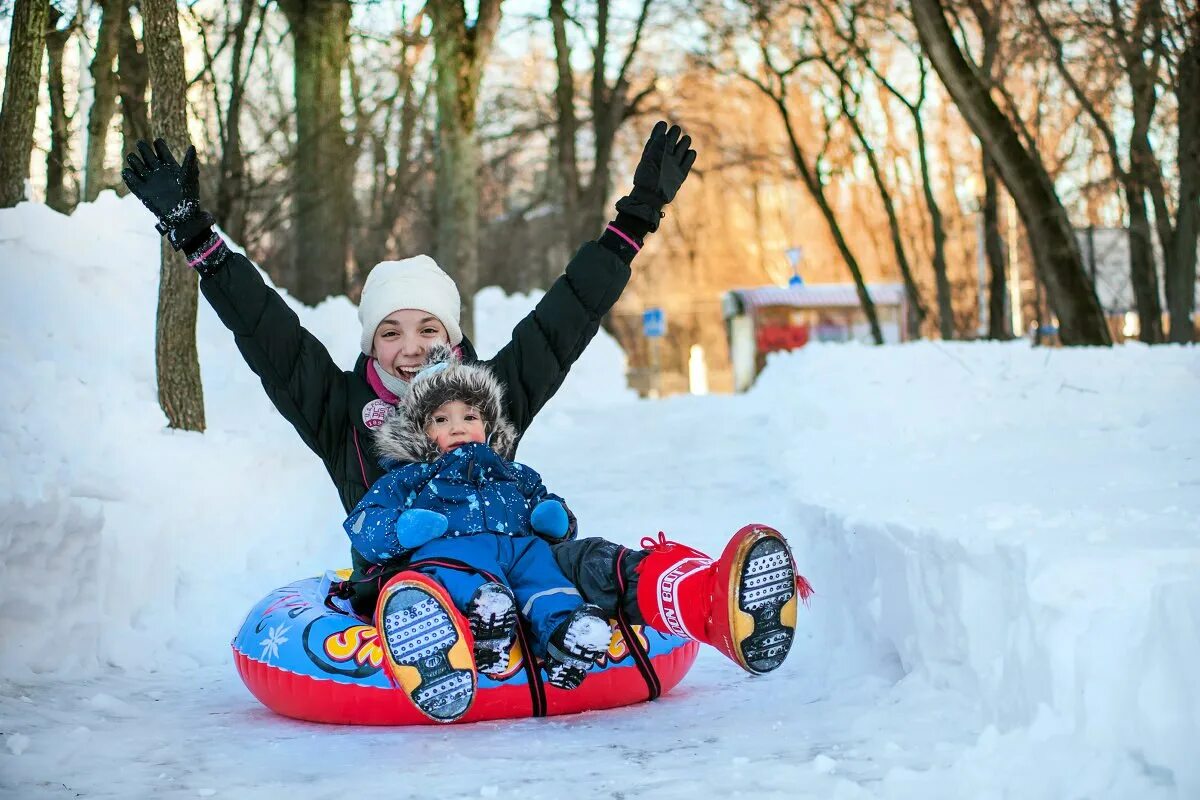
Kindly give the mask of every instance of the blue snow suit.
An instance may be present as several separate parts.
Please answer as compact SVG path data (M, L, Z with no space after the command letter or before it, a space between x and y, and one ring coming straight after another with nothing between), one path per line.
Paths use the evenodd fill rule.
M534 655L544 656L549 635L583 603L580 593L560 571L548 542L540 538L530 526L531 509L544 500L564 501L547 491L538 473L525 465L503 459L485 443L464 444L430 462L410 463L391 470L378 480L349 515L344 526L354 548L372 562L381 563L404 557L414 561L432 558L449 558L494 575L514 592L520 613L528 620L533 633ZM441 513L449 520L446 533L412 551L400 546L396 530L401 514L415 508ZM419 569L442 583L458 609L464 613L475 590L487 580L479 573L426 565Z

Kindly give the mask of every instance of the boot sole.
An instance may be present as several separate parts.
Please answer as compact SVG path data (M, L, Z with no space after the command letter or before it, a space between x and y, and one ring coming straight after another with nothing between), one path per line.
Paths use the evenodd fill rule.
M511 657L511 651L516 639L518 621L515 600L509 595L512 604L499 615L491 615L485 620L478 608L471 608L468 614L468 621L475 644L474 651L477 668L479 672L493 678L504 674L509 668ZM491 666L483 667L478 664L494 653L495 661Z
M786 543L773 531L753 543L746 552L741 566L736 603L743 615L738 615L736 645L740 662L749 671L756 673L770 672L782 665L790 650L794 636L797 591L794 566Z
M386 598L382 612L385 643L403 688L418 709L431 719L441 722L450 722L462 716L473 703L476 677L470 668L455 668L450 653L464 639L455 621L434 596L419 588L409 586L400 588Z
M581 684L593 666L607 651L611 636L611 632L590 642L577 641L583 637L582 629L588 617L578 617L570 621L564 640L565 651L552 642L547 645L548 650L544 665L547 673L547 683L562 689L572 689Z

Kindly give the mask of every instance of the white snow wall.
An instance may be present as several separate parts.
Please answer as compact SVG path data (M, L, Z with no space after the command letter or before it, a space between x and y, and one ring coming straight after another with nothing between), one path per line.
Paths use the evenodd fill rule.
M979 699L1000 730L1029 726L1047 708L1092 745L1135 753L1148 767L1170 770L1183 798L1200 794L1200 768L1195 757L1200 731L1200 576L1181 572L1162 581L1142 582L1148 575L1126 570L1119 556L1078 557L1060 553L1043 556L1019 546L985 544L977 547L901 526L850 522L827 509L797 504L797 533L789 537L818 593L807 618L811 640L800 645L808 663L819 662L820 654L851 650L881 664L895 658L904 673L920 673L934 685L948 685Z
M1040 353L1021 347L915 345L898 348L814 348L772 362L751 396L687 401L712 421L764 410L774 446L752 441L729 457L757 462L793 485L786 529L818 593L804 619L811 653L842 653L811 679L831 683L848 663L878 664L884 674L917 674L977 697L1001 728L1024 727L1048 709L1093 744L1139 752L1149 769L1171 770L1183 796L1200 796L1196 743L1200 741L1200 583L1194 398L1200 395L1200 362L1193 347ZM248 607L270 587L346 562L340 509L323 469L272 409L212 313L202 306L198 331L210 428L204 436L167 431L155 400L151 355L158 242L136 200L105 195L68 218L30 203L0 213L0 342L5 378L0 396L0 676L11 681L85 674L104 667L173 671L229 660L228 639ZM355 309L342 298L297 313L342 358L357 350ZM1031 456L1047 462L1052 477L1086 473L1083 480L1021 485L1007 493L1025 504L1013 508L980 494L991 470L1010 472ZM638 408L668 429L682 405L667 402ZM622 377L616 360L607 378L617 398ZM585 380L579 402L602 384Z

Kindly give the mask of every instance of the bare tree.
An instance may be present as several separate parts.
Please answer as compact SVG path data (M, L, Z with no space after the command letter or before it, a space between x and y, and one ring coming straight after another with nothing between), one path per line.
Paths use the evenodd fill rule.
M837 215L825 191L826 171L823 162L824 150L832 139L831 121L826 118L825 143L813 158L808 155L795 121L790 101L790 78L804 65L817 62L820 56L810 52L796 54L785 67L776 63L779 56L773 53L773 41L779 21L766 6L753 9L752 31L761 62L759 75L739 69L738 74L758 89L772 104L778 113L786 134L788 150L793 166L808 192L818 207L838 250L852 277L860 303L876 344L883 344L883 336L873 302L866 285L859 262L850 248ZM800 37L808 36L806 30Z
M253 16L258 15L257 27L251 43L249 62L253 62L254 53L262 35L267 4L258 0L241 0L239 15L233 31L228 105L224 117L224 125L219 174L213 209L213 213L221 227L236 241L241 241L245 233L246 191L246 171L241 132L242 111L250 65L243 66L249 25Z
M170 427L196 431L205 430L204 402L195 337L198 290L197 277L164 238L161 245L160 283L156 321L156 369L159 403L168 418ZM179 147L188 141L183 50L175 2L171 0L141 0L146 50L152 81L152 132Z
M844 44L839 53L833 53L821 43L821 37L814 37L819 51L818 59L836 78L839 85L838 102L843 118L852 130L868 163L888 219L891 244L910 304L909 333L916 335L927 314L906 253L895 203L878 156L859 118L863 103L861 67L872 74L880 84L906 108L913 117L925 202L931 218L934 275L939 314L939 329L944 340L954 338L953 312L945 255L945 230L940 209L932 189L927 147L921 111L925 101L927 62L916 53L919 79L919 93L916 101L910 101L893 83L888 81L876 66L859 28L859 7L855 4L836 4L841 13L835 12L833 3L821 3L834 32Z
M1179 54L1175 72L1174 88L1178 111L1177 165L1179 184L1176 223L1170 239L1172 257L1168 259L1166 278L1167 299L1170 318L1170 341L1176 343L1191 342L1196 334L1193 318L1197 264L1197 242L1200 237L1200 10L1194 1L1182 0L1173 6L1181 13L1171 23L1171 38L1179 43ZM1155 199L1156 217L1164 215L1166 205L1162 191L1152 182L1151 192Z
M965 59L947 22L939 0L913 0L912 8L922 46L961 113L992 158L1017 206L1026 228L1038 273L1045 285L1049 302L1060 322L1060 335L1064 344L1111 344L1111 338L1093 287L1083 268L1081 255L1070 221L1038 152L1026 147L1011 123L991 98L985 83Z
M1127 33L1114 3L1111 19L1098 21L1109 29L1105 38L1114 40L1132 98L1132 122L1129 145L1129 165L1123 164L1112 117L1126 114L1111 96L1117 88L1111 81L1103 81L1098 102L1069 68L1060 31L1048 21L1040 0L1030 0L1030 6L1041 34L1050 45L1056 67L1072 94L1096 127L1105 145L1113 175L1122 187L1129 218L1129 244L1131 279L1140 325L1140 339L1148 344L1163 341L1162 312L1151 238L1151 228L1146 199L1148 170L1156 169L1148 135L1156 103L1156 86L1160 57L1158 45L1159 36L1153 29L1161 23L1161 17L1155 12L1156 0L1140 0L1133 29ZM1097 27L1097 20L1073 17L1057 27L1085 31ZM1094 71L1093 53L1083 71Z
M296 125L296 152L292 162L291 225L291 253L285 285L300 300L311 305L346 291L352 205L351 179L354 158L347 145L342 119L342 74L348 59L350 0L281 0L279 4L289 22L294 48L294 86Z
M357 76L352 72L352 88L357 120L355 127L356 138L369 140L364 148L371 158L371 187L360 206L354 246L355 261L361 272L383 259L394 241L402 239L411 250L419 234L404 212L417 205L421 198L417 190L429 158L429 149L422 146L422 127L425 122L429 96L433 81L420 74L429 39L420 32L424 16L422 12L410 20L402 20L401 27L394 38L398 40L399 50L391 60L394 89L373 108L368 108Z
M981 154L981 171L983 178L983 194L979 212L981 216L980 234L990 273L988 289L988 339L1010 339L1013 334L1007 309L1007 258L999 221L999 191L997 170L991 158L984 150ZM980 30L982 42L982 54L978 66L978 73L990 86L999 83L996 75L1000 53L1000 35L1004 18L1005 0L995 0L991 6L983 0L970 0L969 4Z
M15 0L3 100L0 110L0 208L13 207L25 197L25 182L29 175L34 123L49 14L49 2L34 0Z
M75 18L70 19L67 25L60 30L57 26L63 16L62 12L52 3L49 9L49 22L46 35L46 44L48 68L48 87L50 106L50 145L47 152L46 171L47 175L46 204L58 212L67 213L74 207L74 200L66 184L66 175L69 165L70 136L69 129L70 119L66 111L63 59L66 44L75 29Z
M591 44L592 59L588 95L591 126L590 178L584 181L576 150L581 125L576 112L576 76L571 64L571 52L566 25L568 17L563 0L549 0L549 13L554 39L557 82L555 93L556 124L555 153L561 187L564 244L568 247L598 236L606 220L608 199L611 188L610 167L615 138L623 122L638 113L640 104L653 92L653 82L635 92L631 86L631 67L639 51L652 0L642 0L630 41L611 83L607 75L612 43L610 35L610 2L601 0L595 4L596 23L595 40Z
M839 82L838 101L842 115L859 144L860 150L866 158L888 220L889 239L909 300L911 313L907 322L909 337L915 337L928 313L913 274L903 242L903 236L891 188L885 178L880 160L859 118L862 101L861 90L850 77L847 66L835 64L832 60L826 60L826 64Z
M469 335L473 333L473 297L479 286L478 239L479 229L477 175L480 161L476 114L479 88L483 67L490 53L501 15L500 0L479 0L476 21L470 23L462 0L430 0L426 8L432 20L438 108L438 141L436 171L436 252L439 263L456 281L464 302L463 329Z
M94 90L87 128L87 143L84 163L83 200L89 202L94 201L101 190L107 186L105 162L109 129L116 109L119 80L113 67L117 54L121 29L127 14L126 0L101 0L101 22L94 57L90 67Z
M918 78L917 99L910 100L893 82L886 79L869 60L866 62L883 87L908 110L912 118L916 140L915 145L920 171L922 194L929 215L932 249L932 269L935 280L939 330L942 338L948 340L955 338L955 322L952 295L945 252L947 235L943 213L935 191L930 161L924 111L928 93L928 61L917 52L915 56Z
M128 13L122 19L118 52L119 95L122 118L124 152L133 152L138 141L151 139L147 94L149 83L149 70L143 43L135 37L130 18L137 8L137 0L133 0L129 5Z

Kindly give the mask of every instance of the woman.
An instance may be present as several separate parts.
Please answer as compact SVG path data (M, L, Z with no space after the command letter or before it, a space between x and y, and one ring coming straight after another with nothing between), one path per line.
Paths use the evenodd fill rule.
M460 303L457 286L428 256L379 263L366 278L359 308L362 352L353 370L343 371L245 257L230 251L212 229L215 219L199 206L197 153L189 146L181 166L161 138L152 146L140 141L122 175L129 188L158 219L157 228L199 274L202 293L235 338L238 347L275 406L324 463L348 512L384 472L368 433L391 414L429 348L439 342L457 347L465 364L480 360L459 326ZM769 672L783 663L793 638L797 592L794 568L786 543L775 531L748 527L733 537L718 560L672 541L643 539L644 550L635 551L594 536L554 545L556 561L586 600L613 617L622 612L628 621L710 644L751 673ZM521 438L537 413L554 394L629 281L631 263L687 177L697 155L680 129L659 121L651 132L634 175L632 191L616 202L616 216L596 241L585 242L531 313L514 327L511 341L485 363L505 388L505 414ZM368 562L352 550L354 573L342 589L359 615L373 615L385 576L370 572Z

